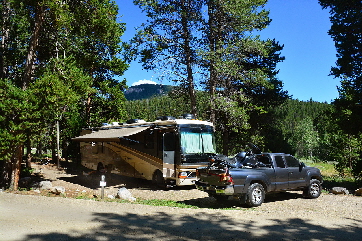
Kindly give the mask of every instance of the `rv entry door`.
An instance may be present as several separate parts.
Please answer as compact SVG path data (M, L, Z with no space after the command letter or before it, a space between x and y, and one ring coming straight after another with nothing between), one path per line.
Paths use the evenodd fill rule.
M163 139L163 162L169 164L174 164L175 152L175 148L176 138L174 133L170 132L169 133L165 133Z

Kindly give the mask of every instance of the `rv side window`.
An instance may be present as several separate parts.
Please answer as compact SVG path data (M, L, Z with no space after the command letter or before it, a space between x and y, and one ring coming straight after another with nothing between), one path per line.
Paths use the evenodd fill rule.
M127 139L128 141L128 145L135 145L136 143L137 142L131 139Z
M154 139L153 132L146 132L144 137L145 139L145 148L148 149L154 149Z
M175 139L176 141L175 134L173 133L165 133L164 136L164 141L163 139L164 146L163 144L164 148L164 151L174 151L175 149Z

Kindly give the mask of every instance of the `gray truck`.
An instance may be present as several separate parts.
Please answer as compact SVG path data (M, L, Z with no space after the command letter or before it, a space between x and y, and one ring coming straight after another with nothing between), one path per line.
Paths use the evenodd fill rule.
M210 164L206 167L198 168L196 172L198 180L195 184L198 189L207 192L209 196L213 197L219 202L224 202L231 197L238 199L241 204L250 207L260 206L264 201L266 193L296 190L302 190L304 198L318 198L321 192L323 179L319 169L314 167L308 167L291 155L282 153L248 153L242 152L232 158L219 155L212 158Z

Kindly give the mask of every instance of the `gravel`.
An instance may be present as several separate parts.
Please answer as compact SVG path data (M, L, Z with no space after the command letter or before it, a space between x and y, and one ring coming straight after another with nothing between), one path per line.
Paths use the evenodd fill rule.
M291 192L271 194L267 195L265 201L257 210L264 212L279 214L280 213L293 213L299 216L320 215L327 217L361 218L362 210L362 197L358 197L351 195L336 195L324 193L317 199L306 199L302 198L302 192ZM209 207L216 208L220 206L215 199L208 197L207 193L198 190L192 187L178 187L165 190L155 189L153 185L148 181L133 178L123 177L116 175L106 175L106 181L107 185L104 189L104 197L113 196L114 198L121 187L125 187L136 199L161 199L182 202L200 207ZM83 175L78 175L70 174L63 170L59 171L54 165L38 165L34 163L32 166L37 174L38 173L46 180L50 180L53 186L65 187L66 193L64 196L71 198L82 197L101 197L102 191L100 184L100 175L93 173L83 173ZM242 208L237 202L231 202L221 207ZM41 195L41 193L31 191L26 194Z
M341 240L346 239L355 240L359 239L362 225L362 198L350 195L333 195L324 193L317 199L304 199L301 192L289 192L282 194L267 195L265 202L260 207L248 209L239 206L233 203L220 205L205 193L192 188L181 188L166 190L155 190L148 182L136 179L107 176L107 185L104 191L106 195L115 195L120 187L126 187L136 199L161 199L172 200L195 205L198 209L152 206L129 203L101 202L89 200L80 200L72 197L91 195L100 196L102 191L99 187L100 176L95 174L76 175L68 174L64 171L58 171L54 166L48 165L42 166L34 164L35 172L41 175L43 179L52 181L53 186L63 186L66 190L66 198L60 197L49 198L41 195L53 196L47 192L28 191L19 193L28 195L17 195L0 192L0 240L149 240L153 239L162 240L271 240ZM218 207L227 207L233 210L222 209Z

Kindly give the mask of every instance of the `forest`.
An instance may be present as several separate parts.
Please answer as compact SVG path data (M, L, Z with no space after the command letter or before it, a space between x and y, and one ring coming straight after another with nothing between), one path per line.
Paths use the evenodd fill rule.
M338 53L336 65L331 68L331 74L340 80L339 97L331 103L295 100L283 87L283 82L278 77L277 63L284 61L283 46L275 39L261 39L258 33L271 24L268 11L263 8L268 0L179 0L136 0L132 1L147 15L147 21L140 26L134 37L128 42L121 41L127 25L117 19L119 7L114 1L104 0L3 0L0 5L0 126L0 189L17 189L22 163L29 167L32 158L50 155L54 162L61 159L79 161L79 147L70 139L77 136L83 128L99 126L107 122L123 122L134 118L152 121L158 116L179 116L184 113L194 114L197 118L213 122L216 130L217 153L232 155L244 149L249 142L254 143L264 151L291 153L299 158L333 163L339 175L360 178L362 174L362 98L361 39L362 3L358 0L318 0L322 8L329 9L331 28L328 34L333 38ZM125 93L127 86L123 74L134 60L140 61L144 69L164 71L164 78L174 83L174 87L166 94L139 100L126 100Z

